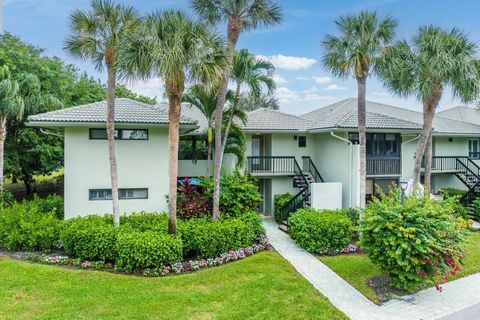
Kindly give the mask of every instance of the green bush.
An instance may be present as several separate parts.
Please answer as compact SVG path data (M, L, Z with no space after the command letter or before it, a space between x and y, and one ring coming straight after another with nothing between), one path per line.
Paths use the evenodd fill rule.
M36 201L31 202L25 201L21 203L15 203L10 207L3 208L0 212L0 245L9 250L49 250L58 248L58 242L60 230L63 222L57 219L54 211L44 211Z
M326 210L320 211L316 211L312 209L300 209L289 218L289 234L296 243L307 251L322 254L336 254L345 249L352 239L353 235L352 228L352 222L345 214L339 211Z
M443 192L444 199L447 199L455 197L459 198L466 194L466 190L459 189L455 188L445 188L444 187Z
M263 231L260 217L255 213L247 213L238 218L229 218L216 221L206 218L200 218L184 221L178 225L184 246L184 256L194 256L206 258L213 258L228 251L251 245Z
M221 190L220 195L220 209L223 215L234 217L238 217L246 212L252 211L256 211L262 200L262 197L256 180L249 175L242 175L237 171L236 171L222 175L220 186ZM201 178L201 186L205 189L204 196L209 199L213 199L213 180L211 177Z
M361 241L361 247L368 255L370 260L390 276L392 285L397 288L411 292L420 286L435 282L435 276L439 274L448 276L448 272L454 273L458 270L456 264L462 255L461 244L465 235L465 220L457 215L454 201L434 201L428 198L407 197L404 206L400 202L400 190L397 188L388 195L381 194L379 198L374 200L365 211L364 219L359 223L362 232Z
M158 213L141 212L137 213L133 213L129 215L125 215L121 216L120 223L121 226L129 226L136 230L143 231L152 231L167 232L168 228L168 217L166 213Z
M93 215L77 218L65 221L64 226L60 235L60 240L66 252L81 259L90 260L115 261L116 255L115 247L117 230L113 225L113 219L110 214L104 217Z
M288 193L278 194L274 196L274 215L275 221L280 224L283 220L283 218L280 213L280 209L289 201L294 197L291 193L287 192Z
M14 197L10 191L6 190L3 190L5 191L0 192L0 208L3 208L12 206L16 201Z
M480 199L477 199L473 201L474 208L474 212L473 213L477 220L480 220Z
M46 212L54 212L57 218L61 220L65 219L64 218L64 202L63 198L57 195L48 195L48 197L43 199L35 195L33 200L31 200L31 203L33 203L39 207L41 211Z
M182 243L181 238L152 231L148 231L142 232L127 228L119 232L117 238L116 249L118 256L116 262L116 268L124 271L131 272L139 268L158 267L167 264L177 262L182 260Z

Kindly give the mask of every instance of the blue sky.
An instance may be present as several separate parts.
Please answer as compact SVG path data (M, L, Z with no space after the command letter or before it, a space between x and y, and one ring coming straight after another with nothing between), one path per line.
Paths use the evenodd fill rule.
M283 111L296 114L300 114L311 110L357 94L356 84L353 79L343 80L332 77L321 66L321 52L320 43L325 34L335 32L334 20L341 15L358 12L365 9L376 10L381 15L392 15L399 20L399 36L408 40L420 25L432 24L445 28L458 27L469 33L472 40L476 42L480 41L480 24L477 16L480 11L480 1L472 0L415 0L285 0L280 1L284 14L284 20L281 25L265 30L261 30L242 34L237 48L247 48L253 53L270 59L276 67L277 93ZM63 42L68 32L68 16L74 8L88 9L90 0L4 0L4 29L19 36L25 41L46 49L46 54L59 56L69 62L74 63L81 69L98 78L105 79L105 75L97 72L92 64L72 60L62 50ZM367 85L367 99L400 106L417 110L421 110L420 104L413 99L401 99L392 95L375 79L369 79ZM134 5L142 14L156 9L175 8L189 10L189 0L118 0L123 3ZM161 97L163 91L161 79L153 79L147 83L128 84L138 93ZM447 92L439 105L443 109L461 104Z

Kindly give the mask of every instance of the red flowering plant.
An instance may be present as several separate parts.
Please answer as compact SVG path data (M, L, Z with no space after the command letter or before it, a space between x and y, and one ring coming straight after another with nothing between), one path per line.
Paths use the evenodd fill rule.
M441 291L440 284L459 272L463 257L462 244L465 239L468 225L457 210L458 206L455 199L449 199L442 201L437 201L426 198L413 196L407 197L404 206L400 202L400 190L394 189L387 195L381 193L379 197L373 201L365 211L364 218L360 223L361 235L361 249L368 254L370 260L390 276L392 286L410 292L426 286L434 285Z
M205 195L204 188L192 182L196 180L185 178L180 182L178 187L177 210L178 214L181 219L188 219L197 217L206 216L211 210L211 202Z

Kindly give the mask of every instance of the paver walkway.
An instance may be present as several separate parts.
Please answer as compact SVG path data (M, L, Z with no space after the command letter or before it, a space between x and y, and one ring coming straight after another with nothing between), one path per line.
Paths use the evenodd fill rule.
M468 308L480 303L480 274L473 275L442 285L443 291L439 292L434 288L430 288L409 296L393 299L380 306L373 303L314 256L297 246L287 234L279 230L277 224L269 219L265 219L263 224L270 242L277 251L294 266L297 271L325 296L340 310L353 320L413 320L417 319L428 320L438 319L445 316L450 315Z

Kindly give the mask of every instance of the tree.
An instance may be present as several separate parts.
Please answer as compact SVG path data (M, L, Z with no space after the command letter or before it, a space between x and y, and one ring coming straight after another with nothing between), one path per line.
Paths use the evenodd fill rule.
M7 134L7 121L12 118L21 118L23 113L23 100L20 95L19 85L18 82L12 79L10 72L7 66L2 66L0 69L0 192L3 192L4 184L4 160L5 142Z
M281 22L282 18L281 10L278 3L267 0L246 0L242 1L234 0L191 0L193 9L204 19L210 23L215 24L222 22L227 23L227 42L228 60L223 72L215 114L215 152L214 175L213 218L217 220L220 216L220 180L221 168L223 160L222 145L222 136L223 114L233 62L234 53L240 34L244 31L248 31L277 24Z
M246 87L252 97L258 98L262 92L262 87L265 86L269 94L275 89L275 83L273 79L273 76L275 68L272 63L263 59L260 59L249 53L247 49L243 49L236 52L234 58L233 69L231 75L231 79L236 86L234 98L233 102L228 113L230 115L227 120L226 128L224 130L222 145L222 156L224 153L226 144L227 144L229 132L238 109L241 93L242 86Z
M473 101L480 94L479 70L475 59L477 47L475 43L471 42L466 34L455 28L448 31L432 26L425 26L419 28L412 40L411 44L404 40L397 43L386 51L386 56L379 69L379 74L388 88L394 93L404 97L414 96L417 100L423 104L423 125L421 134L417 145L413 179L414 187L420 182L421 164L432 130L434 115L444 90L451 88L453 95L465 102Z
M169 233L176 233L177 191L178 165L179 131L182 99L186 81L193 82L198 81L208 85L215 85L223 67L224 60L223 42L215 34L211 28L200 22L192 19L181 11L170 10L162 12L158 11L147 17L143 31L131 39L129 43L124 49L122 64L127 72L126 76L145 78L153 76L164 78L165 86L168 97L169 109L169 222L168 227Z
M389 17L380 20L375 12L362 11L360 14L342 16L335 22L339 31L339 36L327 34L322 42L323 52L322 62L325 68L334 75L342 78L346 78L352 76L356 79L358 90L358 123L359 139L360 161L359 169L360 189L360 207L365 207L366 180L366 82L371 73L376 71L377 66L383 58L383 54L385 47L392 43L394 39L397 25L397 21Z
M95 64L97 69L101 71L106 65L107 73L107 121L106 121L111 180L114 225L119 227L120 221L117 164L115 150L115 96L118 67L118 61L120 57L120 49L124 40L134 33L140 24L141 20L133 7L116 4L110 0L91 0L91 11L75 10L70 17L71 29L71 34L66 41L65 50L73 57L79 59L91 59Z
M276 110L280 108L278 99L275 96L274 92L270 94L266 93L262 93L259 97L252 96L252 94L248 92L245 92L240 95L239 104L239 108L245 111L252 111L260 108L264 108Z

